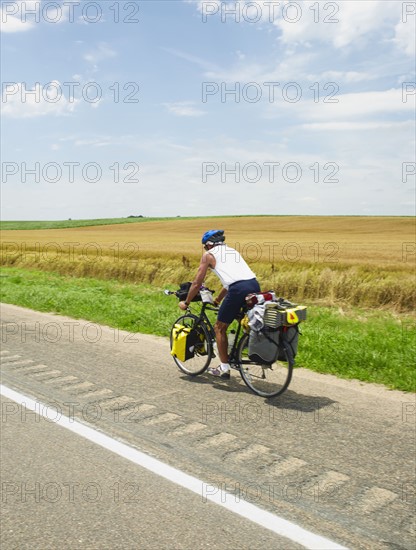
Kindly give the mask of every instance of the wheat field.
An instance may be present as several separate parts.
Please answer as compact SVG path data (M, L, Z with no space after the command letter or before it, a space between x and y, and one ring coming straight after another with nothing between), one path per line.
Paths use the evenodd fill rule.
M415 219L403 217L384 217L250 216L185 219L178 218L136 223L57 229L27 230L5 230L1 232L2 265L39 269L82 277L94 277L152 283L159 286L171 286L192 278L203 250L200 241L202 233L211 228L225 229L227 243L241 252L257 275L263 289L274 289L281 295L297 300L307 300L326 305L341 304L391 308L398 311L413 311L415 303ZM206 282L218 289L217 278L210 275Z

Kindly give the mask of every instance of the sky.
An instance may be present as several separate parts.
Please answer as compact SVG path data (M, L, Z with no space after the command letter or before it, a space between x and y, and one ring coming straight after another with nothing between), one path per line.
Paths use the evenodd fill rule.
M3 220L50 220L142 216L289 215L415 215L415 3L383 0L230 2L189 0L113 1L1 1L2 121L2 174L1 211Z

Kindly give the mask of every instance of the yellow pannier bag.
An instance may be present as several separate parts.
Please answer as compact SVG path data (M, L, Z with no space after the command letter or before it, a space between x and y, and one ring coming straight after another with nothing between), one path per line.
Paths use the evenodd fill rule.
M249 319L247 314L246 314L241 321L241 325L244 331L244 332L248 333L250 332Z
M307 310L306 306L296 306L296 307L288 309L286 309L286 322L284 323L286 326L298 324L300 322L306 320L306 314Z
M265 304L264 321L265 326L269 328L276 328L282 326L292 326L306 320L307 307L301 305L288 308L283 308L281 304L270 301Z
M172 333L172 344L171 355L175 357L181 361L185 361L193 357L195 352L195 346L197 342L197 337L196 332L189 327L184 326L180 324L175 324Z

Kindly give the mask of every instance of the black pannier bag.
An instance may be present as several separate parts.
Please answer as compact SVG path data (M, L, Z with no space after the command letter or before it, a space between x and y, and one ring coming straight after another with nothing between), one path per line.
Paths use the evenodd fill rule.
M181 283L180 286L179 290L177 292L178 297L180 301L185 301L187 297L190 288L192 284L191 282L187 282L185 283ZM198 293L192 300L192 302L196 302L202 300L200 293Z

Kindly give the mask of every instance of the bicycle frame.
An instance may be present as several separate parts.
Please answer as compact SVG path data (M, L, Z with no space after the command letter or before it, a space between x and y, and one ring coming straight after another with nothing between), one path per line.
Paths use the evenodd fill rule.
M237 328L233 345L229 353L229 362L231 367L239 369L240 363L253 363L248 360L237 361L236 353L240 338L240 335L242 330L241 321L245 313L244 309L241 309L237 318ZM214 328L210 320L205 312L208 311L218 312L219 308L215 307L209 307L212 305L208 303L203 303L199 314L197 317L197 322L198 324L202 322L207 326L208 330L213 342L215 342L216 338Z
M214 328L209 318L205 312L208 311L218 312L219 308L215 307L209 307L212 305L208 303L202 303L202 306L198 316L197 317L197 323L204 323L207 327L209 334L213 341L215 341L215 333ZM195 314L189 307L188 310Z
M246 312L245 308L242 308L239 313L236 319L237 323L237 328L232 348L228 353L230 366L233 368L239 369L240 365L247 364L253 365L253 362L249 359L241 359L239 360L236 354L239 343L242 330L241 320L242 320ZM205 312L208 311L218 312L219 307L212 307L210 303L203 302L201 309L197 318L197 323L205 323L213 343L216 339L214 328L210 320ZM280 335L284 349L285 349L287 354L291 353L284 331L280 329ZM193 311L189 308L190 311Z

